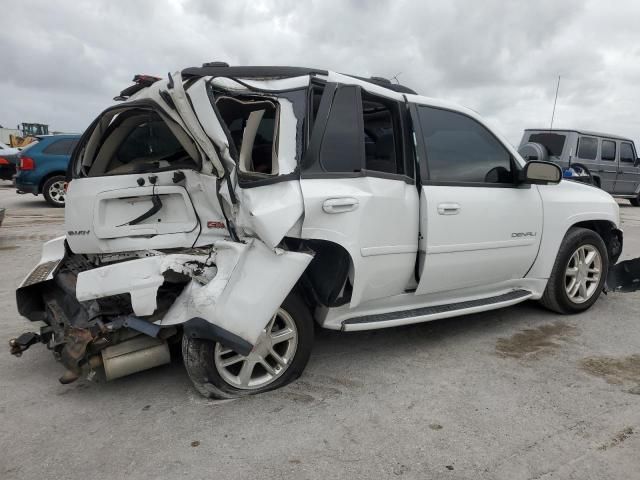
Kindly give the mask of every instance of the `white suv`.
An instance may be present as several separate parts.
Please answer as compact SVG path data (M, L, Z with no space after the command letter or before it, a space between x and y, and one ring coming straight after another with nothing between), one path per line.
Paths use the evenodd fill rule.
M70 382L82 375L111 379L168 362L171 346L181 344L186 369L199 392L210 397L226 398L278 388L301 375L311 351L315 321L324 328L351 331L391 327L495 309L534 299L557 312L572 313L588 309L601 293L609 266L615 263L622 250L618 206L609 194L591 186L562 180L559 167L546 162L525 163L513 147L471 110L425 97L380 78L367 79L320 70L291 67L231 67L217 62L175 73L166 80L143 76L116 98L123 101L104 111L85 132L69 166L65 237L44 244L42 259L16 292L19 310L29 320L46 322L40 332L24 334L10 343L17 355L36 342L45 342L68 369L60 381Z

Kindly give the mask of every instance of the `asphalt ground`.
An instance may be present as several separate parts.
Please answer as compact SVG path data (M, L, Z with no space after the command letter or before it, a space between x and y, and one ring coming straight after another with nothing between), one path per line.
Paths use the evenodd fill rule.
M530 302L502 310L399 328L350 334L318 330L312 358L302 378L281 390L239 400L216 402L198 396L179 362L100 385L81 380L67 386L57 383L63 369L43 346L35 346L18 359L8 353L8 340L34 327L16 313L14 289L38 260L42 242L63 233L63 210L48 208L41 197L18 196L8 182L0 182L0 206L9 209L0 231L0 387L0 479L22 479L292 478L301 479L380 478L459 479L640 479L640 293L605 295L586 313L569 317L553 314ZM625 235L624 259L640 256L640 210L620 201Z

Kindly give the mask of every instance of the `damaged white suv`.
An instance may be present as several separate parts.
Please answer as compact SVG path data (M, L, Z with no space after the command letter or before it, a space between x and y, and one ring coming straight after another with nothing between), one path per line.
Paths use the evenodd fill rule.
M12 352L19 355L34 343L43 342L68 369L60 380L68 383L82 375L109 380L168 362L172 345L181 345L186 369L196 388L207 397L227 398L279 388L300 375L311 353L315 322L327 329L350 331L390 327L489 310L537 298L556 312L571 313L589 309L602 291L609 266L615 263L622 249L618 207L610 195L592 186L562 180L558 166L542 162L525 163L515 149L471 110L417 95L407 88L375 77L367 79L314 69L290 67L232 67L215 62L177 72L166 80L141 76L116 99L122 102L104 111L88 128L74 152L68 174L65 237L45 243L41 261L17 290L18 311L30 320L45 322L39 333L26 333L11 341Z

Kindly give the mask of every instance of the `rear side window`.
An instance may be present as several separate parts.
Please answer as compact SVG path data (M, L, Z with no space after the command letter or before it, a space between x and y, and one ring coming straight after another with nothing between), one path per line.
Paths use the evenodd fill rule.
M634 149L630 143L623 142L621 143L620 160L622 162L632 163L636 160Z
M324 170L328 172L356 172L362 169L364 157L364 143L362 137L363 127L360 115L360 93L358 88L354 86L346 86L338 89L335 95L322 143L320 154L320 162Z
M216 103L223 120L228 129L236 150L239 154L239 162L240 172L278 175L277 149L277 129L279 113L277 104L269 100L257 100L249 98L233 97L219 97Z
M402 133L399 116L398 106L397 102L387 101L369 94L363 93L362 99L363 107L363 122L365 153L365 168L368 170L396 174L404 174L404 168L402 150Z
M582 159L591 160L595 160L597 155L598 142L597 138L591 137L580 137L579 141L578 150L578 157Z
M531 134L529 138L529 142L539 143L544 146L547 150L550 156L560 157L564 148L566 137L567 136L559 134L551 133L539 133L535 134Z
M438 182L489 183L513 183L513 175L511 165L511 156L507 149L481 124L468 116L456 112L428 107L419 107L418 110L426 147L428 169L430 181Z
M52 143L44 148L43 151L44 154L57 155L69 155L72 153L73 149L78 142L78 139L61 139Z
M601 159L608 161L615 161L616 153L616 142L608 140L603 140L601 147Z

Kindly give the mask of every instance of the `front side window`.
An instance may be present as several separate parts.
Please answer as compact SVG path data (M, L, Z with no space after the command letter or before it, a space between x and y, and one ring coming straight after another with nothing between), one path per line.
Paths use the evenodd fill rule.
M580 137L579 141L578 150L578 156L580 159L591 160L595 160L597 155L598 139L593 137Z
M70 155L78 141L77 139L61 139L49 145L44 148L43 151L44 154L57 155Z
M607 161L615 161L616 153L616 142L608 140L603 140L601 147L601 159Z
M634 163L635 159L636 159L633 147L630 143L623 142L621 143L620 160L621 162Z
M501 184L509 184L514 182L510 153L482 124L467 116L456 112L430 107L418 107L420 122L425 141L429 180L433 182L451 182Z

